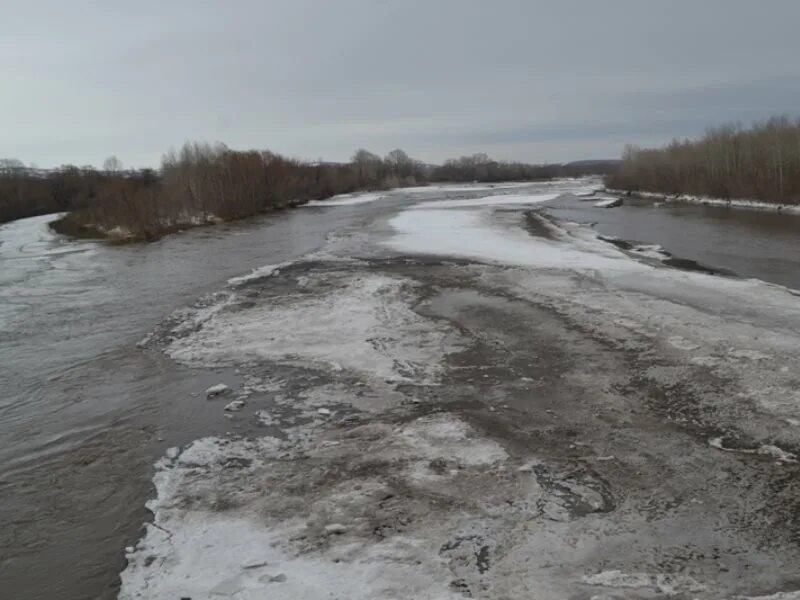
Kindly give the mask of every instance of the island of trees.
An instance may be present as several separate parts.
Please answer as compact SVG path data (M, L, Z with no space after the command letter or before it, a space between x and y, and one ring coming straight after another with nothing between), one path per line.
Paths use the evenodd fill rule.
M97 236L108 235L137 240L154 240L171 231L221 220L237 219L343 193L454 181L494 182L512 180L544 180L556 177L607 172L604 163L549 164L537 165L493 160L483 153L447 161L441 166L425 165L398 149L382 157L361 148L348 163L305 162L267 151L238 151L221 144L187 143L181 148L164 154L160 169L125 170L115 157L108 158L102 168L67 166L49 171L27 168L18 160L0 160L0 222L40 214L64 211L70 214L53 224L55 230L72 235Z
M800 204L800 120L780 117L755 124L747 129L738 124L709 129L702 138L695 140L675 140L664 148L646 149L630 146L625 149L621 165L617 171L606 178L607 187L631 192L640 191L662 193L669 196L692 195L728 199L749 199L778 204Z

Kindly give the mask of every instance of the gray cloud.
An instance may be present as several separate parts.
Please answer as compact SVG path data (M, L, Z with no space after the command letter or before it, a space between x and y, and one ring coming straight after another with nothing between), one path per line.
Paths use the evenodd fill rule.
M114 152L131 165L155 165L163 151L188 139L223 141L236 148L267 148L306 158L345 159L361 145L381 153L398 146L429 162L480 150L508 160L553 161L618 155L625 142L653 144L703 132L706 127L728 121L749 121L795 110L800 104L800 74L793 63L800 47L795 31L800 18L800 2L784 0L757 3L746 0L611 0L604 2L573 0L459 0L415 1L323 0L119 2L41 0L24 3L0 0L1 113L0 156L14 156L43 165L95 163Z

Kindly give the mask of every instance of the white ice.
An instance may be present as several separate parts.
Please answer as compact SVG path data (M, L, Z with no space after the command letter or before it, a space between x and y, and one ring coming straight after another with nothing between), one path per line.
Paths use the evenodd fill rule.
M201 308L195 314L187 313L176 329L198 331L174 340L166 349L167 354L184 364L212 366L227 365L254 359L303 361L359 371L380 378L399 377L412 372L423 379L432 376L449 342L449 330L419 316L409 308L403 297L404 287L415 284L405 279L374 275L336 280L343 285L321 296L300 295L241 311ZM235 296L226 296L216 306L229 306L235 303Z
M621 199L617 198L608 198L610 199L605 199L594 203L593 206L599 208L612 208L621 205L622 203Z
M440 200L435 200L423 202L416 205L411 208L420 209L466 208L473 207L508 206L533 205L553 200L559 196L559 194L536 194L510 195L494 195L475 198Z
M494 223L491 211L469 210L427 210L405 210L389 222L396 234L384 243L395 251L406 253L426 253L471 258L488 262L544 268L570 269L586 271L596 269L634 271L648 268L629 259L613 246L599 242L592 234L576 236L568 240L560 241L531 236L518 228L506 228Z
M705 196L693 195L670 195L663 193L656 192L636 191L635 195L645 198L649 198L661 200L669 202L683 202L693 204L702 204L706 205L760 210L777 211L783 211L795 213L800 213L800 206L789 204L771 203L750 199L725 199ZM625 193L625 190L609 190L610 192Z
M588 585L613 588L645 589L671 596L681 594L702 592L707 588L688 575L677 574L643 573L625 573L619 570L609 570L584 577L583 582Z
M253 269L250 273L228 279L228 284L236 286L244 283L272 275L279 271L282 268L293 263L290 262L285 262L272 265L267 265Z
M206 391L206 397L213 397L226 394L230 392L230 387L223 383L219 383L209 387Z
M403 188L398 188L392 191L412 193L458 193L479 192L497 190L512 189L536 185L536 182L506 182L494 184L474 184L470 185L446 184L423 186Z
M372 202L386 197L386 193L354 193L352 194L342 194L323 200L317 200L306 203L305 206L344 206L357 205Z

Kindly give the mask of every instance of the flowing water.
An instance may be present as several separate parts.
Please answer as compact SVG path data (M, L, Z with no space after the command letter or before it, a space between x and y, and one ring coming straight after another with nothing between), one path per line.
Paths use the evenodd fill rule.
M677 257L693 260L703 265L731 271L742 277L760 279L795 289L800 290L800 214L767 210L759 210L680 203L666 203L626 198L622 207L608 209L593 207L594 199L568 197L551 204L548 208L549 213L559 218L593 225L599 233L627 240L659 245Z
M141 351L136 345L164 316L223 286L227 279L263 265L290 260L318 248L332 231L368 223L393 209L384 202L361 205L302 209L240 223L188 231L148 245L112 246L90 242L73 242L52 234L46 224L53 216L27 219L0 226L0 504L0 589L7 598L114 598L125 545L137 538L140 524L148 517L143 505L151 491L152 462L169 446L226 430L218 405L196 397L218 380L235 381L236 373L187 370L155 353ZM551 203L547 209L556 217L594 224L599 233L658 244L680 257L800 289L800 216L700 206L627 202L622 208L600 209L572 197Z
M229 383L235 374L188 371L153 353L144 353L135 345L162 319L176 309L222 287L227 279L253 268L292 259L318 248L330 232L353 224L373 210L367 205L333 210L302 209L240 223L188 231L154 243L118 246L70 241L51 233L47 224L54 216L26 219L0 226L0 461L0 597L77 599L115 596L116 577L123 565L123 548L137 537L140 524L147 518L143 503L151 492L151 464L168 447L217 431L220 406L193 398L224 376Z

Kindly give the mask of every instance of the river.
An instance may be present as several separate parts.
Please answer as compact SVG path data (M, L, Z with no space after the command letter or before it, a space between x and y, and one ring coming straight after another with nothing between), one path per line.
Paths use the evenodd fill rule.
M222 286L228 278L266 264L290 260L318 248L332 231L352 225L376 208L366 205L332 211L308 209L282 213L245 222L183 232L151 244L114 246L89 242L72 242L51 233L46 225L52 215L21 220L0 226L0 379L3 393L0 399L0 519L5 524L0 537L0 589L11 598L115 598L117 576L123 565L122 549L135 538L147 515L142 504L151 492L150 466L169 444L182 443L221 428L218 411L192 400L216 380L217 374L179 368L156 353L144 353L135 346L165 315Z
M224 376L230 382L237 373L183 368L156 352L142 351L136 344L171 312L221 288L229 278L267 264L292 260L319 248L333 231L371 226L414 195L397 193L393 201L324 208L305 208L242 222L183 232L151 244L120 246L70 241L52 234L46 226L52 216L15 221L0 228L0 368L3 393L0 402L0 517L5 525L0 536L0 589L13 598L114 598L123 564L123 548L136 540L141 523L148 518L143 503L151 493L152 464L168 447L229 429L215 405L197 401L197 395ZM660 245L676 256L800 290L800 253L796 245L800 216L713 207L630 202L616 209L598 209L584 199L566 197L549 203L546 210L555 217L594 225L600 233Z
M547 211L558 218L593 224L599 233L627 240L659 245L678 257L693 260L708 266L732 271L742 277L760 279L795 289L800 289L800 248L797 243L800 232L800 215L795 213L682 203L664 203L645 199L625 198L623 207L608 209L595 208L591 200L570 197L553 204Z

